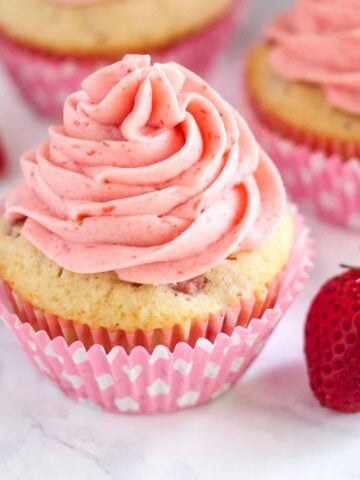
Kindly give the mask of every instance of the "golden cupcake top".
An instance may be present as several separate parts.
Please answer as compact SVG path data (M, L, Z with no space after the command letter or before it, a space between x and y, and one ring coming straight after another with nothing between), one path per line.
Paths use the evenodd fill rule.
M76 0L69 1L61 0L0 0L0 29L7 36L27 46L62 55L68 54L81 56L106 55L119 57L120 53L147 52L168 47L206 28L223 16L227 14L234 4L234 0L115 0Z

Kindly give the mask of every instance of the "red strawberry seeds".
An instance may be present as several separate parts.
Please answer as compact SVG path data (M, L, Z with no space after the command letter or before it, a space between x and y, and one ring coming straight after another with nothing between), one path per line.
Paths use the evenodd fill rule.
M323 406L343 412L360 412L360 269L351 269L328 281L322 288L314 300L308 315L305 334L305 351L311 387L315 395Z

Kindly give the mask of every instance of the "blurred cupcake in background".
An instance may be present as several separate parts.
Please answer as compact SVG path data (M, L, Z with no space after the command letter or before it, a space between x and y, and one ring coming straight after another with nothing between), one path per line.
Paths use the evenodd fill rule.
M0 28L1 34L0 47L1 57L9 72L25 98L41 113L48 116L60 117L63 103L67 95L79 89L81 80L93 71L120 58L127 53L151 53L156 61L177 61L203 75L207 72L217 55L222 49L238 24L239 17L247 0L172 0L10 0L0 0Z
M236 382L256 356L281 316L293 300L307 277L310 253L308 233L300 218L288 205L280 175L271 161L259 148L251 132L240 115L198 76L176 63L151 65L149 56L129 55L119 62L95 72L82 83L83 91L70 95L64 106L64 125L50 128L49 139L22 157L23 180L7 196L0 226L0 267L2 306L0 313L38 367L67 393L76 398L87 398L109 410L139 412L171 411L199 404L217 396Z
M0 135L0 178L3 176L6 170L7 164L5 151L4 146Z
M291 11L277 18L265 31L264 38L252 48L246 61L243 95L248 117L258 137L259 141L278 165L290 192L296 199L309 199L323 219L360 230L360 39L358 32L360 25L360 3L356 0L299 0Z

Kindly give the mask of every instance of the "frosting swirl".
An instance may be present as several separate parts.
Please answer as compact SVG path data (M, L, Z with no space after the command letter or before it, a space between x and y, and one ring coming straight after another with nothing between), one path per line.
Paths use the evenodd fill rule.
M300 0L292 11L277 18L267 31L266 36L272 43L270 58L272 66L279 75L290 80L308 81L317 84L322 87L328 100L329 104L349 113L360 114L360 1L354 0Z
M82 83L83 90L68 97L64 107L64 125L50 127L50 138L36 149L25 154L21 160L25 180L11 192L6 201L6 216L12 222L26 218L21 233L49 258L65 269L78 273L92 273L115 271L120 279L138 283L163 284L181 282L203 274L240 249L255 248L271 233L282 215L285 205L285 194L279 174L265 154L259 154L258 146L244 121L235 110L195 74L174 63L150 65L150 56L127 55L121 61L94 73Z

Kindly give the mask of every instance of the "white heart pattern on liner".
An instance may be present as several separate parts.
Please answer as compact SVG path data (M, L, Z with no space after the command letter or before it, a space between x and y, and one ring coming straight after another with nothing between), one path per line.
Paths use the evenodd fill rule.
M17 318L16 318L14 326L15 329L17 330L23 326L23 323Z
M118 410L125 413L126 412L135 412L139 410L139 404L131 397L127 396L122 398L115 399L114 403Z
M208 353L212 353L215 347L215 345L213 344L208 340L204 338L201 338L197 341L196 346Z
M170 391L170 386L163 380L159 378L152 384L147 387L147 389L149 396L153 397L164 394L168 394Z
M85 362L88 360L86 351L82 348L79 348L72 354L72 358L75 364L77 365Z
M238 333L234 332L231 338L231 346L235 346L240 344L241 343L241 339Z
M74 389L79 389L83 384L83 380L80 376L76 375L71 375L64 371L61 376L64 379L70 383Z
M170 353L168 349L164 346L160 346L162 345L156 347L151 356L149 361L150 365L152 365L156 363L159 359L168 360L170 357Z
M49 373L49 371L48 369L41 359L41 358L35 355L34 356L33 358L39 368L44 372Z
M183 375L188 376L191 371L193 363L192 362L188 362L182 359L179 359L174 362L173 369L177 371Z
M102 391L114 385L114 382L112 376L109 374L104 374L97 377L96 376L96 381L99 387Z
M126 365L122 367L123 372L124 372L132 383L134 383L142 372L143 368L141 365L134 366L133 368L130 368Z
M233 373L237 373L240 369L243 364L244 360L244 357L237 357L232 363L230 368L230 372Z
M56 358L62 365L64 362L64 358L56 353L53 349L51 345L50 344L46 347L45 352L45 353L50 359L51 357Z
M255 342L258 337L259 334L257 333L252 333L254 334L249 334L246 338L246 342L249 347L251 347Z
M337 181L338 187L347 195L351 197L351 196L355 195L356 189L356 187L352 181L345 179L340 177Z
M37 347L36 344L31 341L29 341L27 342L29 347L30 347L33 352L36 352L37 351Z
M181 408L185 408L186 407L195 405L197 403L200 393L193 390L191 390L186 393L180 397L179 397L177 401L177 405Z
M311 168L313 172L317 173L324 169L324 168L326 164L326 160L325 155L319 152L316 152L311 156L310 161L310 168Z
M286 156L292 151L292 147L291 143L283 139L281 139L280 138L278 147L281 153L281 154Z
M220 366L217 364L213 362L208 362L205 369L204 373L204 377L213 378L215 378L218 374L220 370Z
M113 347L109 353L107 355L108 359L110 363L113 363L116 358L117 357L120 350L120 347L116 346L118 347Z
M326 210L330 210L330 211L336 208L337 206L337 198L332 194L328 192L321 192L320 196L319 197L319 201L322 207Z

